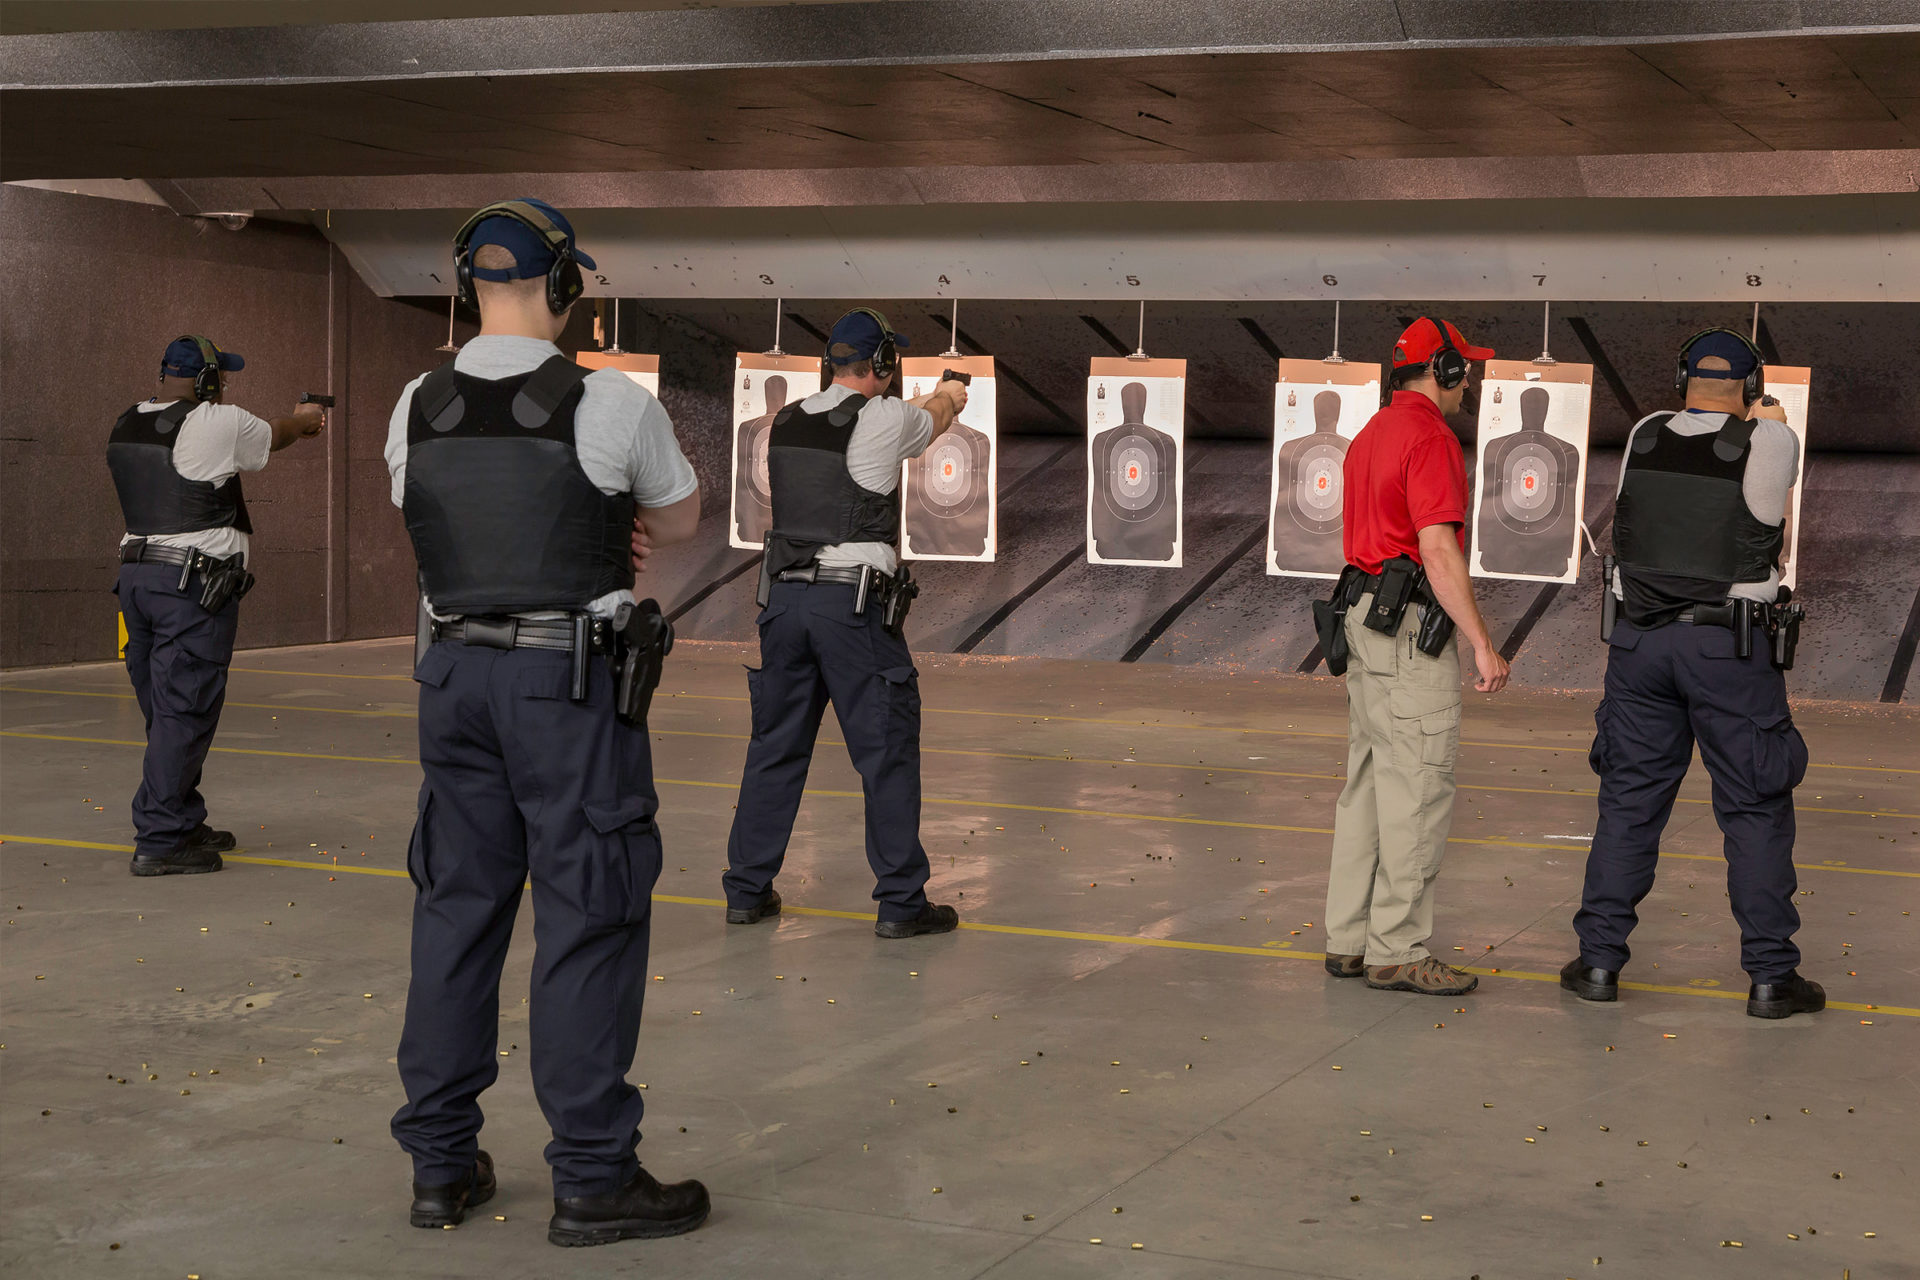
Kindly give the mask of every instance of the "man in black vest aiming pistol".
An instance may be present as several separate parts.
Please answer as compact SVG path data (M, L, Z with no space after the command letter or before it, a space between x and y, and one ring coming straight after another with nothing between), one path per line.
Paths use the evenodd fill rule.
M1742 965L1752 979L1746 1012L1770 1020L1824 1008L1824 990L1797 974L1793 791L1807 768L1807 748L1791 719L1783 672L1791 666L1801 611L1781 584L1780 563L1789 498L1798 470L1798 443L1779 404L1765 395L1762 354L1744 335L1716 328L1694 335L1681 349L1675 380L1686 408L1650 416L1633 428L1624 457L1602 608L1608 663L1590 762L1600 778L1598 813L1581 906L1574 919L1581 952L1563 968L1560 985L1588 1001L1615 1001L1638 905L1654 885L1661 837L1696 745L1711 779L1714 814L1724 835L1730 905L1742 932Z
M233 833L209 828L199 782L221 712L237 628L239 599L251 588L249 519L239 473L261 471L272 453L320 432L324 424L322 405L304 402L286 417L268 421L225 401L225 374L243 369L245 360L196 334L171 341L163 356L158 394L122 413L108 440L107 458L125 520L116 590L127 631L125 661L148 731L142 781L132 807L136 838L131 870L135 876L211 873L223 869L222 851L236 847Z
M918 835L921 800L919 757L920 706L916 671L902 629L916 587L898 555L902 461L916 457L955 420L967 401L967 386L950 378L911 403L883 395L898 374L900 339L878 312L860 307L833 325L822 367L831 385L780 412L771 428L768 458L773 523L765 544L758 620L762 665L749 673L753 732L728 849L729 868L723 879L730 923L751 924L778 913L782 902L772 882L782 866L824 710L831 701L866 795L865 846L876 881L877 936L895 939L951 931L959 923L955 909L928 901L929 862Z

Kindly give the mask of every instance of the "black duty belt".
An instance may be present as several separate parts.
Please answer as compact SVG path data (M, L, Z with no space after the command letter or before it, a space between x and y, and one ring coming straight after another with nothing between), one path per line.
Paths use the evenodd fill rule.
M121 564L157 564L178 567L188 565L196 553L196 549L153 544L141 538L136 538L121 547Z
M575 648L576 623L572 618L547 619L483 616L467 616L448 620L434 620L431 639L499 649L533 649L571 651ZM593 618L587 621L587 638L592 652L605 654L613 652L614 638L612 625L607 619Z
M878 589L892 581L888 576L872 566L824 566L816 564L802 568L786 570L777 576L775 581L787 583L846 585L859 586L864 576L872 589Z

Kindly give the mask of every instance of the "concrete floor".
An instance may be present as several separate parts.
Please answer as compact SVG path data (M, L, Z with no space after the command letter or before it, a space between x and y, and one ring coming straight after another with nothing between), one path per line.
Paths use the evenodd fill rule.
M667 850L638 1066L650 1104L641 1156L663 1177L703 1177L716 1197L712 1222L689 1237L560 1254L543 1240L550 1195L525 1059L527 944L515 947L504 991L501 1081L487 1098L500 1197L457 1232L406 1226L408 1164L385 1131L400 1095L392 1064L405 992L409 890L402 863L417 787L407 646L384 642L241 655L206 786L216 820L239 831L246 850L219 876L136 881L127 875L127 804L139 773L139 718L117 667L14 673L3 683L1 1269L38 1277L578 1275L1012 1277L1911 1277L1920 1274L1915 1191L1920 1047L1920 721L1910 709L1807 703L1798 714L1817 763L1800 793L1804 967L1837 1001L1827 1013L1771 1024L1748 1019L1704 777L1690 778L1639 934L1632 989L1614 1006L1585 1006L1556 989L1594 807L1585 757L1593 696L1530 692L1469 700L1455 838L1440 890L1437 950L1489 976L1465 999L1388 994L1325 978L1318 963L1328 834L1344 756L1342 689L1333 681L1062 661L925 658L927 819L938 898L960 906L963 933L899 944L873 939L854 778L836 745L824 749L782 884L790 914L754 929L724 926L717 888L746 724L740 645L683 645L654 714Z

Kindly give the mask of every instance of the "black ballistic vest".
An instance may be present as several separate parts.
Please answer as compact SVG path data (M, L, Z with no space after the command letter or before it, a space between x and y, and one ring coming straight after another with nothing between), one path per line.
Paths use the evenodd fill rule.
M123 512L127 532L137 536L186 533L230 527L251 535L252 530L238 474L219 484L183 478L175 468L172 460L180 426L198 402L183 400L157 412L142 412L137 405L121 415L109 437L107 460Z
M866 398L856 395L823 412L804 412L798 403L785 407L774 419L767 444L772 523L765 544L769 571L774 574L813 563L822 547L847 542L897 543L900 527L900 493L881 494L861 486L848 472L846 456L849 441Z
M1624 461L1625 472L1615 514L1614 539L1628 620L1639 626L1663 626L1693 604L1724 604L1734 583L1764 582L1777 567L1785 525L1769 526L1756 518L1746 504L1743 489L1754 423L1731 416L1716 434L1683 435L1671 429L1672 414L1639 428Z
M635 504L631 493L605 494L584 474L575 449L575 416L588 372L557 354L532 373L491 381L456 372L452 361L427 376L413 396L408 425L408 457L402 509L427 595L438 613L474 615L583 610L595 598L633 586L630 543Z

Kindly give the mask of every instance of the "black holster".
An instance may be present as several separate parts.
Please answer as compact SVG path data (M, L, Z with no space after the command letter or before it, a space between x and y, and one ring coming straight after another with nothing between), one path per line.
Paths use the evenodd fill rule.
M756 593L756 604L758 608L765 609L770 601L770 592L773 579L770 567L769 557L763 552Z
M1456 626L1455 621L1437 601L1429 598L1422 601L1422 616L1415 643L1416 650L1428 656L1438 657L1455 634Z
M1804 607L1796 603L1778 603L1767 609L1767 623L1770 635L1772 664L1776 669L1787 671L1793 668L1801 623L1805 615Z
M891 579L883 579L881 606L881 618L883 629L888 635L898 638L903 634L905 621L910 611L912 602L919 595L919 585L913 581L911 571L907 564L902 561Z
M660 681L665 659L672 650L674 639L673 629L655 600L649 598L634 604L622 604L616 609L613 620L616 656L614 666L616 715L622 723L644 727L652 696Z
M1353 590L1365 576L1356 566L1348 565L1343 568L1329 599L1312 601L1312 610L1314 625L1329 673L1336 676L1344 675L1347 669L1349 656L1343 621L1357 593Z
M195 550L182 568L179 586L182 591L195 571L202 573L202 585L199 604L210 613L218 613L229 603L243 597L251 590L256 580L244 567L244 557L238 554L224 559L215 558Z

